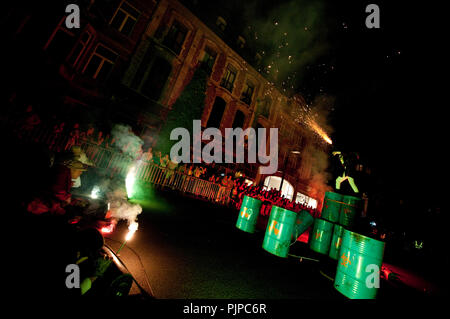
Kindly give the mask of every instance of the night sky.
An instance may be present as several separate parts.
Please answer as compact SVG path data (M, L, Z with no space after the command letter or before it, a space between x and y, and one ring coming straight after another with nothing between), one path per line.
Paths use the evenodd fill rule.
M358 151L364 163L371 167L375 181L389 195L414 202L419 199L431 207L443 198L444 149L443 134L444 121L442 104L438 98L441 93L436 84L437 79L434 73L441 68L440 51L434 48L442 41L438 6L415 6L405 1L308 1L322 4L321 11L317 24L325 35L317 34L314 40L326 43L326 48L309 63L300 66L299 71L304 75L297 89L310 101L319 94L327 94L335 97L335 105L326 116L332 129L333 150ZM367 29L365 19L369 14L364 11L369 3L376 3L380 9L380 29Z
M332 42L330 54L322 58L326 61L333 61L336 72L330 75L325 74L317 80L317 85L336 97L335 111L330 114L330 121L334 131L332 136L337 148L360 152L363 159L372 168L384 187L395 197L417 201L420 198L430 197L429 202L442 199L443 159L441 154L444 146L438 133L441 128L441 119L438 111L443 109L437 101L437 87L432 84L434 76L435 66L438 62L438 55L434 50L439 29L432 27L439 20L433 7L414 6L404 1L393 1L375 2L380 6L381 29L367 29L364 22L366 17L365 8L367 1L352 1L343 6L340 2L329 6L330 20L334 27L330 38Z
M445 51L436 49L444 38L442 24L445 20L443 9L429 2L420 6L404 0L388 1L281 0L277 1L259 0L240 1L236 0L219 1L185 0L186 4L214 29L216 15L223 15L229 22L228 29L236 33L227 41L232 48L237 35L243 34L249 47L254 48L262 57L262 64L254 67L288 96L298 92L306 98L309 107L314 111L314 99L322 94L334 99L334 106L321 111L321 116L326 118L328 132L333 140L333 150L359 152L363 163L372 169L374 181L378 188L392 198L404 199L409 197L413 203L419 198L428 204L443 199L442 176L445 170L443 151L446 147L443 141L446 116L442 113L443 105L439 99L446 91L438 88L439 79L435 74L443 69L441 56ZM366 28L366 5L376 3L380 9L380 29L370 29ZM245 59L252 57L238 50Z

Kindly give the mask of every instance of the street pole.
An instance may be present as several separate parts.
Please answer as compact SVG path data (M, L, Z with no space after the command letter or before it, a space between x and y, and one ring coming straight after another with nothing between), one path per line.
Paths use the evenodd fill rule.
M287 155L283 165L283 172L281 181L280 186L280 192L282 192L282 187L284 182L286 170L287 163L290 155L291 153L290 151Z
M282 179L280 185L280 192L282 192L282 188L285 178L286 171L288 160L291 154L299 154L301 153L297 150L293 151L294 150L290 150L287 155L284 162L283 166L283 170Z

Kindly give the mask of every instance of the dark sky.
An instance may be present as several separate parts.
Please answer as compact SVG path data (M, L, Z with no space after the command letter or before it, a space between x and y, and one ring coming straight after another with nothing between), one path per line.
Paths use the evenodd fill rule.
M437 7L425 6L415 6L405 1L327 1L327 22L329 29L330 50L316 62L315 72L310 72L307 76L307 89L312 96L321 89L336 97L335 110L328 116L334 131L332 138L337 149L341 148L350 151L359 151L364 160L376 170L377 176L383 179L384 184L399 196L414 197L425 194L439 200L442 193L439 183L444 182L442 174L445 170L442 153L445 147L442 137L438 134L443 128L442 104L438 102L439 90L435 84L437 70L440 66L436 44L442 39L439 35L440 29L435 26L439 21ZM377 3L380 9L381 29L368 29L365 25L366 15L365 8L368 3ZM334 66L334 72L320 73L321 64Z
M444 8L429 1L419 4L403 0L346 1L326 0L247 0L227 0L220 4L204 0L191 1L204 10L214 25L216 15L211 12L220 7L219 13L228 19L235 18L230 25L237 29L243 29L249 45L254 45L263 57L262 73L271 81L279 69L278 82L291 78L283 86L289 90L292 84L311 103L318 94L328 94L335 97L334 109L329 112L328 121L334 131L331 136L336 150L357 151L393 195L401 197L441 199L444 190L441 186L446 167L443 153L446 147L444 130L447 116L443 113L444 105L440 99L447 91L436 84L441 81L437 74L443 72L442 57L446 51L436 49L446 39L442 25L446 20ZM366 6L373 3L380 7L380 29L368 29L365 24L366 16ZM286 58L292 54L292 61Z

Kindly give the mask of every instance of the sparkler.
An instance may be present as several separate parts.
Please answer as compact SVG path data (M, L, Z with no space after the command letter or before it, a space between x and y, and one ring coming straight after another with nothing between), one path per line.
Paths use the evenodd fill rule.
M329 144L332 144L332 140L330 139L326 133L314 120L310 119L307 122L308 125L323 139Z
M128 198L132 198L132 197L134 194L134 186L136 178L136 167L134 164L130 169L126 177L125 181L127 194Z
M138 227L138 223L137 222L133 222L129 225L128 230L129 230L125 238L125 240L120 247L116 253L116 255L118 254L128 241L132 238Z

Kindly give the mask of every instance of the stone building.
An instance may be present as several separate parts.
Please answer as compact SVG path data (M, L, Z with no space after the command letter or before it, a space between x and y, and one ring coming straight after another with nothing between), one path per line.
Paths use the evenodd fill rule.
M193 13L198 5L196 1L156 0L87 0L78 2L81 9L81 25L79 29L68 29L65 25L66 14L62 5L32 6L25 9L12 7L7 10L8 35L14 44L10 54L15 55L26 47L28 52L22 54L35 56L33 63L41 64L45 70L45 78L42 73L33 75L36 82L41 77L39 100L48 99L52 95L55 103L71 110L85 110L112 121L120 121L132 125L136 133L152 143L172 106L192 77L195 70L200 64L208 73L205 105L201 117L202 127L217 127L224 133L224 128L279 128L279 170L272 176L259 176L257 164L236 164L227 168L242 171L250 180L272 187L279 187L282 179L284 194L320 208L323 195L311 185L315 157L309 155L317 150L326 152L328 146L311 131L306 124L295 119L295 111L306 103L300 95L290 97L283 95L277 87L256 70L261 58L238 31L230 27L231 23L226 11L219 8L205 17Z

